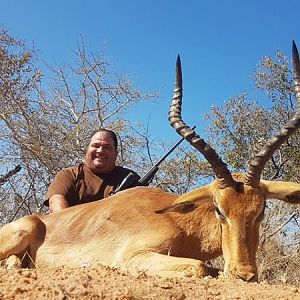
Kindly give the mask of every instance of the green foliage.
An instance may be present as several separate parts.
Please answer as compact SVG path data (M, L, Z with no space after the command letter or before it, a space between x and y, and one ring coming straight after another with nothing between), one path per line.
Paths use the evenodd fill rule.
M291 67L287 57L281 51L277 51L274 58L269 57L265 56L261 59L256 71L253 75L254 82L256 87L261 90L266 91L271 101L278 107L285 109L285 114L289 109L288 101L291 101L292 96L293 92L292 87L293 85L292 80L292 76Z
M199 158L199 153L194 150L191 151L190 147L184 147L182 146L175 152L171 159L162 165L158 174L155 181L156 185L167 191L175 193L180 195L185 193L202 185L206 184L210 182L214 179L214 175L212 170L208 162L204 161Z
M262 127L272 127L268 126L269 119L267 110L260 106L255 101L249 102L247 96L244 92L242 95L229 99L223 107L213 107L211 115L207 115L205 118L211 120L211 124L208 128L209 135L209 139L216 147L224 158L235 171L245 171L247 168L247 159L245 162L244 158L250 158L254 147L258 141L266 139L269 133L261 130Z

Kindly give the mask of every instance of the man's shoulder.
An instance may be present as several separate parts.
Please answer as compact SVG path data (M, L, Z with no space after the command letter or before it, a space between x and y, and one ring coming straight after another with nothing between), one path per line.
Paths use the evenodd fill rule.
M85 168L83 163L81 163L79 164L67 167L64 168L59 171L58 174L63 175L69 176L76 177L81 173L83 173Z

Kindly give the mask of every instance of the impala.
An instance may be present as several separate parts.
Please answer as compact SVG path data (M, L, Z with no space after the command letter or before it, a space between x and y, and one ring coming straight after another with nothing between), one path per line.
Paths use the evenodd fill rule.
M256 254L259 238L259 229L267 199L273 198L293 204L300 204L300 184L291 182L261 180L261 176L264 166L274 153L300 125L300 68L298 51L293 41L294 82L298 108L294 115L280 131L261 150L250 163L248 172L244 174L231 174L227 166L216 153L196 132L183 122L181 115L182 93L182 81L180 59L177 60L175 89L169 116L170 122L177 132L202 154L210 164L216 176L216 181L180 196L165 192L158 188L144 187L136 187L118 193L104 200L76 206L48 215L34 215L26 216L4 226L0 229L0 260L6 261L7 268L17 265L24 267L50 267L65 266L72 267L105 265L135 272L145 272L150 275L173 277L181 276L198 277L209 275L217 275L217 269L206 266L204 262L223 255L225 260L224 273L248 281L257 280Z

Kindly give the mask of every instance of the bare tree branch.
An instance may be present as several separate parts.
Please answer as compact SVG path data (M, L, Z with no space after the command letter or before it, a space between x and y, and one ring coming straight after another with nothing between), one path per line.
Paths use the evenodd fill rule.
M17 173L21 170L21 166L19 165L16 166L16 167L8 172L4 175L0 177L0 185L1 185L8 181L10 177L14 176Z

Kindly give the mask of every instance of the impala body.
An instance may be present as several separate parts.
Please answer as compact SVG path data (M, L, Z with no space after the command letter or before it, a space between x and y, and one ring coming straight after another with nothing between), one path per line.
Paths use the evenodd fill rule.
M260 189L253 189L246 187L246 191L235 192L232 188L220 189L217 181L209 185L178 197L156 188L138 187L126 190L104 200L72 207L59 212L44 216L34 215L24 217L6 225L0 230L0 259L4 259L12 255L23 259L23 267L44 267L67 266L72 267L106 265L133 272L142 271L152 275L169 276L196 276L217 275L217 270L205 266L204 262L217 257L223 253L225 260L225 272L246 280L256 279L257 275L255 258L259 235L258 230L267 197L276 195L286 201L300 201L300 185L294 183L262 181ZM291 191L289 195L285 194L287 190ZM239 176L239 181L244 176Z
M0 231L0 260L5 260L8 267L18 264L24 267L87 266L96 266L100 264L134 272L146 272L147 274L171 277L178 276L198 277L218 274L218 270L205 266L205 261L224 255L225 264L224 272L247 281L257 280L256 254L259 238L259 226L263 217L266 200L270 198L278 199L292 204L300 204L300 184L291 182L261 180L262 169L274 152L296 130L300 127L300 108L278 134L269 141L250 163L248 174L231 174L227 166L210 146L181 120L182 82L180 60L178 60L174 95L169 116L170 123L190 144L201 152L210 164L216 176L216 180L210 184L180 196L164 192L160 189L147 187L137 187L120 192L104 200L72 207L46 216L36 215L26 216L4 226ZM293 44L295 87L298 105L300 101L299 58L295 44Z

